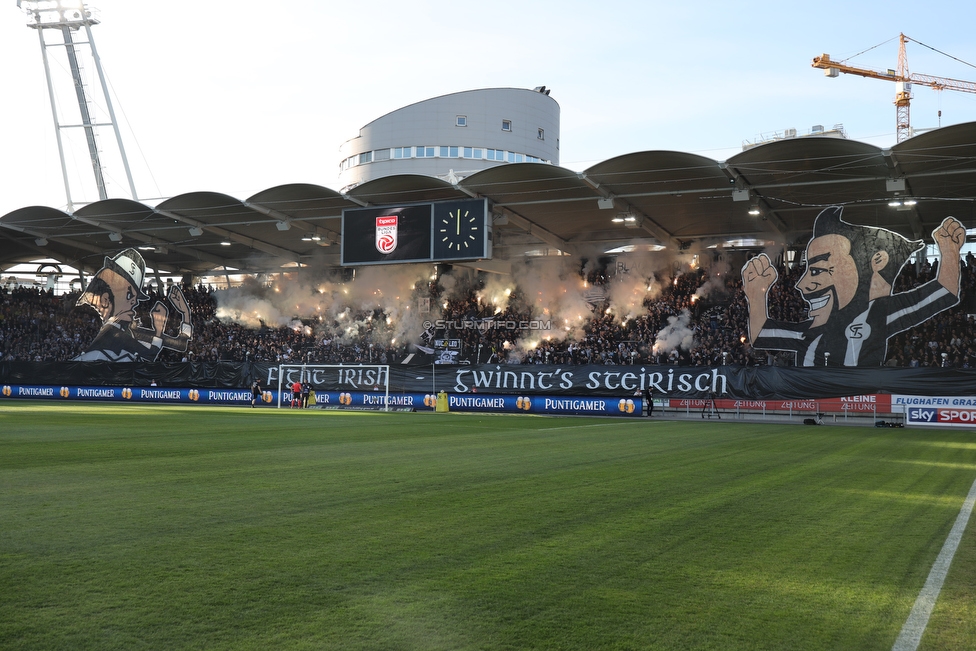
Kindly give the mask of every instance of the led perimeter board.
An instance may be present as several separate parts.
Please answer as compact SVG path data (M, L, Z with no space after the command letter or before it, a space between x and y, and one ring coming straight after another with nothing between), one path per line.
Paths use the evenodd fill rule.
M489 212L487 199L472 199L344 210L342 216L341 262L342 266L395 263L452 261L485 259L491 257Z

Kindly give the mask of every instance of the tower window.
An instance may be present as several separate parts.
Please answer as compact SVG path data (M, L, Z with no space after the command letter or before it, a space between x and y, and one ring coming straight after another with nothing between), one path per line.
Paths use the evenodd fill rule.
M512 122L511 120L503 119L502 122L502 131L512 132Z
M537 136L539 140L545 140L545 138L544 129L540 128L538 130L538 136Z
M466 116L462 115L458 115L457 117L456 115L456 126L459 127L466 127L467 125L467 121Z

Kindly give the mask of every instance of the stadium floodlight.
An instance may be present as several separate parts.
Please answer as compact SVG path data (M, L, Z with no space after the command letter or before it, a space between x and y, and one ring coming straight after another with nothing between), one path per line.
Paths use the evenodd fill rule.
M291 228L291 224L286 221L277 221L276 226L277 230L282 231L286 231Z
M194 237L198 237L202 235L203 233L203 229L199 227L195 226L190 228L189 229L189 234Z
M123 236L121 232L113 231L109 233L109 239L114 242L119 242L121 241Z
M628 228L637 228L642 227L643 217L632 213L628 213L624 216L625 226Z
M43 247L47 245L48 244L48 240L43 237L39 237L35 239L35 244L39 247Z
M887 205L892 208L899 211L910 211L913 206L917 205L917 200L912 198L908 198L903 200L899 199L890 200Z
M902 192L906 192L906 180L903 178L890 178L886 180L886 190L893 193Z
M18 0L17 5L21 10L28 14L28 25L32 27L44 28L62 26L74 27L87 24L98 24L98 20L89 9L82 0L59 0L55 2L50 0Z

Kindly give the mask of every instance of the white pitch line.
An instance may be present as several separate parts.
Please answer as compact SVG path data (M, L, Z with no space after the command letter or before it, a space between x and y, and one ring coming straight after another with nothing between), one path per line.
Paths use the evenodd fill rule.
M938 557L933 565L927 580L915 602L912 610L892 648L892 651L916 651L921 640L954 556L961 540L971 514L976 504L976 482L975 480L955 522Z

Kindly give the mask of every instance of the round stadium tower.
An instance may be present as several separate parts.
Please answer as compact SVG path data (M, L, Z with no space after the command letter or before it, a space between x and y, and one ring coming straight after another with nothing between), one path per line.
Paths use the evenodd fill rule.
M463 91L421 101L390 112L362 127L358 136L347 141L341 146L339 184L343 192L370 180L391 175L414 174L438 177L453 182L487 168L502 164L528 162L559 165L559 104L549 96L549 90L542 86L534 89L498 88Z

